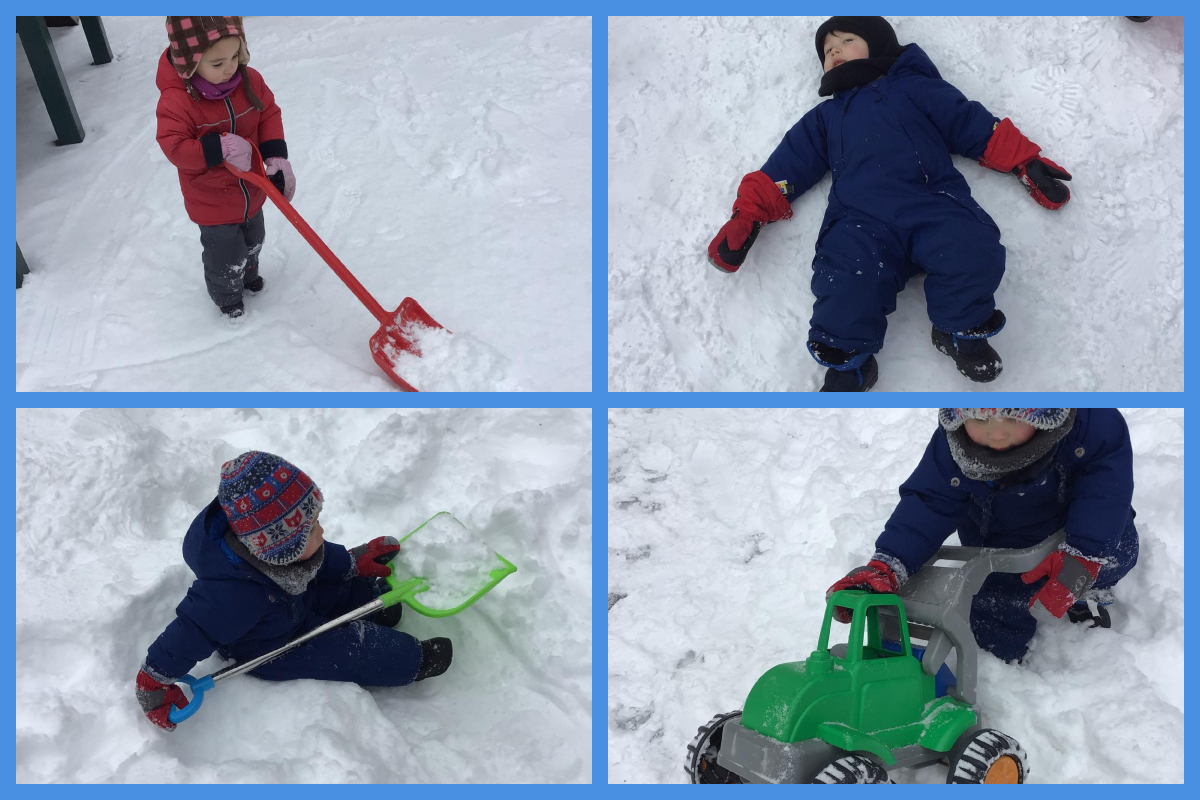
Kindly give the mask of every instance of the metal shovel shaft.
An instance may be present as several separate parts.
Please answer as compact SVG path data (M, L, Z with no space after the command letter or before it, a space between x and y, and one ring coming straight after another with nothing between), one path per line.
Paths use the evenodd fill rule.
M211 676L214 684L220 680L240 674L256 668L284 654L320 635L344 624L371 614L385 607L384 601L377 599L369 603L321 625L280 648L262 655L245 663L231 666L215 673Z

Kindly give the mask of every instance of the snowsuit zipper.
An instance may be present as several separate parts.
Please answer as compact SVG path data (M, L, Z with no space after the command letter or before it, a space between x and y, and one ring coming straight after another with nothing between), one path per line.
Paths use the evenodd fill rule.
M248 212L250 205L250 200L248 190L243 180L239 178L238 182L243 194L244 202L243 225L249 222ZM229 114L229 119L231 127L231 134L236 134L236 119L233 107L230 100L227 96L224 100Z

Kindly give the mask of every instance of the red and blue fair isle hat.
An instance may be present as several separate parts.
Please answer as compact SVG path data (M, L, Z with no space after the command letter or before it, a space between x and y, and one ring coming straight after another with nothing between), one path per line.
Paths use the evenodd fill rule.
M1071 410L1062 408L941 408L939 412L939 422L946 431L951 432L958 429L969 419L986 420L999 417L1012 419L1027 423L1038 430L1055 430L1065 422Z
M270 453L251 450L222 465L218 499L234 533L253 556L269 564L284 565L297 561L306 547L313 524L323 505L323 498L319 489L306 474L287 461Z

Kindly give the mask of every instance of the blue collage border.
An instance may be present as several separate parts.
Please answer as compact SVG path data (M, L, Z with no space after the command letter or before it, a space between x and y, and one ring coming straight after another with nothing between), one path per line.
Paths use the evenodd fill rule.
M968 392L870 393L850 398L817 394L703 393L612 393L608 391L607 324L607 267L608 17L627 15L738 14L787 15L802 11L833 13L827 6L772 1L743 4L705 1L632 2L628 0L486 3L467 0L452 7L455 14L590 16L593 24L592 297L592 392L473 393L281 393L259 392L231 393L109 393L89 396L85 404L72 394L12 392L13 426L5 426L6 445L15 453L15 409L75 407L85 405L109 407L222 407L226 406L303 407L592 408L593 482L593 626L592 787L488 787L489 796L516 797L518 792L605 793L636 798L661 789L643 786L599 788L608 782L607 639L607 410L640 407L713 408L917 407L965 405L979 396ZM988 398L1012 404L1190 408L1187 393L989 393ZM1127 2L1008 3L1002 8L966 8L960 3L926 1L900 4L903 13L960 14L965 12L1002 13L1096 14L1129 10ZM420 3L341 3L337 11L379 15L444 14L447 9ZM236 8L241 14L322 14L329 6L318 2L249 2ZM91 3L73 9L77 13L157 15L163 8L160 3ZM0 82L4 97L0 112L7 117L3 135L12 143L15 121L13 80ZM16 793L113 792L113 787L33 787L17 785ZM4 640L5 670L13 677L15 623ZM854 12L895 13L895 4L857 3ZM1151 11L1184 13L1187 3L1149 3ZM313 785L269 789L301 796L326 790ZM449 786L435 790L457 798L478 791L475 786ZM174 786L170 792L194 794L211 791L206 787ZM15 588L15 563L5 559L4 576ZM4 334L11 353L15 351L15 320ZM162 792L154 787L121 788L116 791L146 794ZM1102 795L1120 791L1109 785L1089 789ZM30 3L14 3L14 13L33 11ZM14 462L5 462L6 477L15 480ZM14 163L6 160L2 169L14 180ZM1192 452L1194 436L1185 433L1185 451ZM262 792L262 787L237 788L234 793ZM895 786L889 791L906 793L918 788ZM1044 792L1050 787L1028 786L1023 791ZM1192 495L1193 480L1185 479L1187 497ZM1184 753L1188 767L1193 760L1190 746ZM13 710L13 695L5 695L5 705ZM1158 791L1182 791L1184 787L1168 786ZM16 40L8 57L17 57ZM1190 368L1194 359L1187 356L1184 367Z

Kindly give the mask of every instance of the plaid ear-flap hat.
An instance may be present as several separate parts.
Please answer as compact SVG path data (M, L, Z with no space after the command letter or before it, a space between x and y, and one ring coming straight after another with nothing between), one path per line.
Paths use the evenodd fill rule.
M306 547L313 524L323 505L323 497L319 489L305 473L287 461L273 454L257 451L249 451L224 464L221 470L218 500L235 535L254 557L268 564L287 565L299 559Z
M202 16L166 17L166 28L169 41L169 57L173 66L179 75L186 80L194 74L205 51L215 42L226 37L236 37L240 39L239 64L243 66L249 63L249 55L241 16L222 17Z

